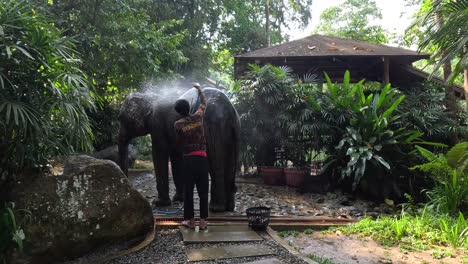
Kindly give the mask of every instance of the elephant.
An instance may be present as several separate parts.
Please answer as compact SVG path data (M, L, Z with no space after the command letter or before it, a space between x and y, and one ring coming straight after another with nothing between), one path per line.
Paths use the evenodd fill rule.
M174 109L174 105L177 100L188 100L194 90L190 90L178 98L178 92L167 93L163 96L157 94L136 92L129 94L123 103L119 113L120 128L118 137L119 153L119 164L124 173L128 176L128 143L134 138L150 134L152 141L152 153L155 170L159 205L170 205L168 174L168 163L170 159L176 191L173 200L183 200L183 159L182 148L176 144L176 135L173 123L182 117ZM234 199L236 190L235 183L235 177L239 167L240 122L237 112L227 96L220 90L213 88L203 88L207 101L207 107L204 118L204 126L207 144L207 153L209 164L209 170L211 182L211 196L209 208L212 212L234 211L235 205Z

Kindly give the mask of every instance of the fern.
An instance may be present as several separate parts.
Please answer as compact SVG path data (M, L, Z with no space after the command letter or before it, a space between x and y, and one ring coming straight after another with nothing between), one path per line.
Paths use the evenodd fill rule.
M449 150L446 155L436 155L430 151L421 147L416 147L421 155L429 161L427 163L415 166L411 168L420 170L430 175L436 182L434 189L426 192L431 204L432 204L440 211L444 213L450 213L454 214L464 207L464 205L468 197L468 174L466 169L467 157L467 151L468 142L463 142L456 145Z

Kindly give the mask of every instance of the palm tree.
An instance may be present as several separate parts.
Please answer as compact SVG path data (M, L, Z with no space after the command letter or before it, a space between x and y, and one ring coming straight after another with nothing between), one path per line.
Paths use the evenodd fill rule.
M24 170L44 167L51 156L62 155L71 152L91 149L93 136L90 122L85 110L94 108L94 100L87 78L80 70L81 62L73 48L73 42L68 38L62 36L62 32L46 17L36 12L28 1L12 0L5 0L0 2L0 152L5 155L0 155L0 185L4 174L13 175Z
M445 64L452 61L457 61L454 70L449 76L448 83L452 83L455 77L462 72L464 72L464 81L465 97L468 103L468 12L468 0L433 0L432 4L425 16L421 18L420 23L426 26L425 37L420 45L420 50L432 46L436 47L433 57L437 60L434 70L435 71Z

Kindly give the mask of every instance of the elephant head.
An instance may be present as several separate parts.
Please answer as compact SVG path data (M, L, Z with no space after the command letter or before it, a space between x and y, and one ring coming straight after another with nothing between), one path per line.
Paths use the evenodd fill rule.
M119 164L121 168L126 175L128 174L128 144L131 139L149 134L151 130L151 124L150 119L153 112L153 95L145 93L145 94L137 92L128 95L124 101L120 110L119 115L120 126L118 138L119 152Z

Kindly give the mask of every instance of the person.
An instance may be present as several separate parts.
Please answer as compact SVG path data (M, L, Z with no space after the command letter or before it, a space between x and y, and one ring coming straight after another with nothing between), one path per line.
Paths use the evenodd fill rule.
M208 216L208 190L209 186L208 179L208 163L206 149L206 143L203 123L203 119L206 108L206 98L199 84L195 82L194 86L198 91L200 100L200 104L197 110L194 114L190 115L190 104L185 100L178 100L175 105L175 110L183 117L175 122L175 127L177 139L177 143L183 148L184 160L184 217L183 226L195 229L193 192L195 185L200 199L200 216L199 229L204 231L207 227L206 220Z

